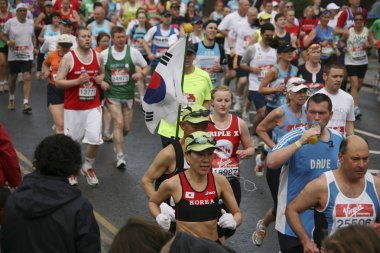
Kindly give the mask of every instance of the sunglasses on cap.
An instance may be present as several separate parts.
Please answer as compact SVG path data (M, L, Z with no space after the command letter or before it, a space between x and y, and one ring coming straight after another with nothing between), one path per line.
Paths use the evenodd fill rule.
M205 117L209 116L210 112L210 110L204 110L192 111L192 108L190 107L186 107L185 110L189 110L190 112L190 113L184 116L182 120L186 120L184 119L188 116L190 116L195 118L200 117Z
M194 140L187 145L188 146L195 144L204 144L209 143L213 145L216 145L216 140L214 138L207 136L205 136L205 135L194 138L194 136L193 135L189 135L188 137L193 139Z

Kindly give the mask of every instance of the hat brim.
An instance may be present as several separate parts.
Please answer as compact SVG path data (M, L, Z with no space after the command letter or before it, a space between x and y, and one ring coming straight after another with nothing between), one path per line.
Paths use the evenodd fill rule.
M205 122L209 123L211 122L208 117L195 117L187 116L184 121L187 122L194 124L197 124Z
M289 48L279 52L277 53L281 53L292 52L296 50L296 48L294 47L290 47L292 48Z
M299 85L292 87L292 89L288 90L292 92L297 92L303 89L308 89L308 87L309 86L303 84Z
M72 47L73 43L67 42L57 42L57 44L63 47Z
M186 147L186 151L188 152L189 151L200 152L210 149L214 149L212 150L218 149L219 151L219 148L210 143L206 142L208 143L202 144L195 144L195 143Z

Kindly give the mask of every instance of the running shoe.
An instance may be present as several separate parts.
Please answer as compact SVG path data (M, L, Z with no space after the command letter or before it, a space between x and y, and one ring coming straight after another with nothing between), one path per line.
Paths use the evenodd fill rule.
M99 182L96 176L93 168L91 168L86 171L82 168L81 171L82 175L86 177L87 183L92 186L94 186L99 184Z
M14 99L10 99L8 105L8 109L11 110L15 110L15 103Z
M74 186L78 186L79 185L78 182L77 177L78 176L72 175L68 178L70 185Z
M261 140L259 136L255 135L254 134L251 138L251 139L253 143L253 145L256 150L260 148L264 144L262 140Z
M26 114L30 114L32 110L32 107L27 103L26 102L23 106L23 113Z
M259 220L256 226L256 230L253 232L252 236L252 240L255 245L260 247L261 246L266 235L266 227L262 225L263 221L264 220Z
M354 112L355 118L358 119L362 116L362 115L361 111L359 107L355 107Z
M257 154L255 159L256 161L255 172L256 176L260 177L264 175L265 163L265 161L262 161L261 158L261 154Z
M113 140L113 134L108 135L110 134L104 134L102 138L104 142L112 142Z
M233 107L233 110L236 111L240 111L242 109L241 106L240 101L237 99Z
M116 165L117 169L123 170L126 169L126 162L124 158L119 158L121 159L117 159Z
M248 125L250 122L250 116L248 111L243 110L242 114L242 118Z

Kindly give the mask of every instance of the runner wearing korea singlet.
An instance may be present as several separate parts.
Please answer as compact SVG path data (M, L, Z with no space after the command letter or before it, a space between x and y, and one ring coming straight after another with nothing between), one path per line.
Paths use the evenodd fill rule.
M300 78L294 77L289 79L286 87L288 99L287 103L271 111L257 127L257 133L260 137L270 149L273 149L279 140L287 133L295 128L300 127L306 124L306 117L304 105L306 101L308 88L305 81ZM267 169L266 178L274 203L273 208L269 209L263 218L258 221L256 228L252 236L252 240L257 246L261 246L266 235L266 229L271 222L275 221L277 209L277 198L281 168L275 169ZM266 150L262 150L261 154L257 155L255 171L258 176L264 173L265 162L267 154ZM269 136L268 132L272 132L272 137Z
M241 214L228 181L225 177L211 172L211 168L216 141L205 132L196 131L188 136L185 140L185 158L190 166L189 169L163 182L158 189L149 200L149 209L151 214L160 226L167 230L170 228L170 217L160 211L160 204L170 197L172 197L176 205L176 226L177 232L186 232L194 236L215 241L219 239L217 228L218 225L223 228L234 229L241 223ZM218 199L222 199L225 204L229 207L230 213L221 210Z
M127 38L124 28L116 26L111 29L111 33L113 44L113 46L101 52L101 56L103 60L105 69L105 80L102 82L101 86L105 93L105 101L111 113L113 119L114 125L113 140L115 145L116 161L116 167L119 169L125 169L127 164L126 164L124 152L124 138L128 133L130 129L133 114L135 89L135 82L141 80L148 74L149 68L141 53L136 49L126 45ZM143 69L136 72L136 67Z
M93 165L99 145L103 144L102 135L102 111L100 105L100 84L104 77L103 68L103 62L99 55L91 47L91 31L86 28L77 28L77 48L64 56L60 64L56 79L56 83L57 87L65 88L64 109L64 134L70 136L77 141L81 141L88 144L85 153L85 161L82 167L81 172L86 178L89 185L97 185L99 182L94 172ZM74 175L69 178L71 184L76 185L78 184L76 176Z
M7 56L8 54L8 47L6 43L2 40L0 40L0 93L1 93L8 90L8 75L9 73ZM1 0L0 3L0 31L4 30L4 25L7 21L13 17L12 12L8 11L7 6L7 1L5 0Z
M215 151L214 158L212 164L212 169L213 173L217 173L226 177L229 181L231 185L238 204L240 204L241 196L241 189L239 179L239 159L246 159L254 154L254 148L251 141L247 124L241 119L235 115L229 113L232 103L232 93L226 86L219 86L214 88L211 94L212 98L211 103L214 109L214 113L210 117L211 122L208 127L208 131L213 138L217 141L216 145L219 149ZM237 150L241 142L243 149Z
M353 135L348 137L341 143L339 154L340 164L337 169L323 173L320 177L308 183L300 194L292 201L287 210L286 215L290 225L302 241L304 252L314 252L315 243L320 249L324 240L339 229L352 225L367 225L376 230L380 227L379 220L379 213L380 205L379 201L380 187L380 180L368 172L369 152L369 147L367 142L363 138ZM315 228L313 232L313 241L310 240L304 231L303 224L299 222L300 213L308 209L314 209L315 222Z

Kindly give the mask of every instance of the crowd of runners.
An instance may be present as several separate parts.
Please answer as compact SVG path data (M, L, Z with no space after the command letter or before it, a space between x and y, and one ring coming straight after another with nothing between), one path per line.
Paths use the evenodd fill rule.
M143 102L146 87L165 54L181 37L188 36L183 73L183 90L188 104L183 107L179 122L173 124L162 119L156 133L161 137L162 149L155 157L141 180L141 185L149 200L148 210L161 228L177 234L172 246L176 240L190 240L182 232L223 245L243 221L245 210L241 210L240 161L254 156L252 167L258 177L265 174L274 204L252 228L252 241L257 246L263 245L269 223L275 222L281 253L314 252L334 246L328 238L342 228L353 225L367 225L380 236L379 213L380 179L368 173L369 146L366 140L354 134L355 120L366 120L360 109L359 93L369 64L369 50L377 48L380 63L380 22L368 19L367 10L360 5L360 0L350 0L346 3L328 1L310 0L299 16L294 5L299 1L284 0L221 0L211 1L214 11L207 11L208 0L174 0L168 1L146 0L99 0L14 1L0 0L0 98L8 98L9 113L23 113L32 117L32 80L47 80L47 106L54 123L53 129L57 135L49 137L39 144L35 153L36 171L21 183L17 164L8 162L16 177L3 172L3 183L8 181L10 187L19 187L11 196L5 208L2 242L3 252L40 252L45 247L54 252L54 245L47 246L36 236L27 236L40 225L35 221L43 218L43 224L65 224L62 229L51 229L49 237L69 231L56 246L66 243L67 252L100 252L99 229L93 216L91 204L80 196L77 177L78 172L84 175L89 185L96 186L100 181L95 173L98 148L105 142L113 142L115 168L126 170L132 161L124 153L132 144L123 141L130 131L136 102ZM78 145L71 140L86 144L82 165ZM28 232L21 235L29 243L19 244L18 231L26 227ZM183 26L191 22L193 30L187 35ZM63 152L49 159L43 152ZM23 105L16 105L15 95L23 97ZM163 245L171 238L162 230ZM17 85L23 85L22 94L15 94ZM40 185L43 180L49 182L43 190ZM232 250L217 246L220 252ZM56 192L57 200L52 201L52 192ZM116 243L124 243L120 234ZM72 243L70 235L79 243ZM176 137L177 123L180 131ZM142 222L141 226L153 226ZM183 71L179 68L170 71Z

